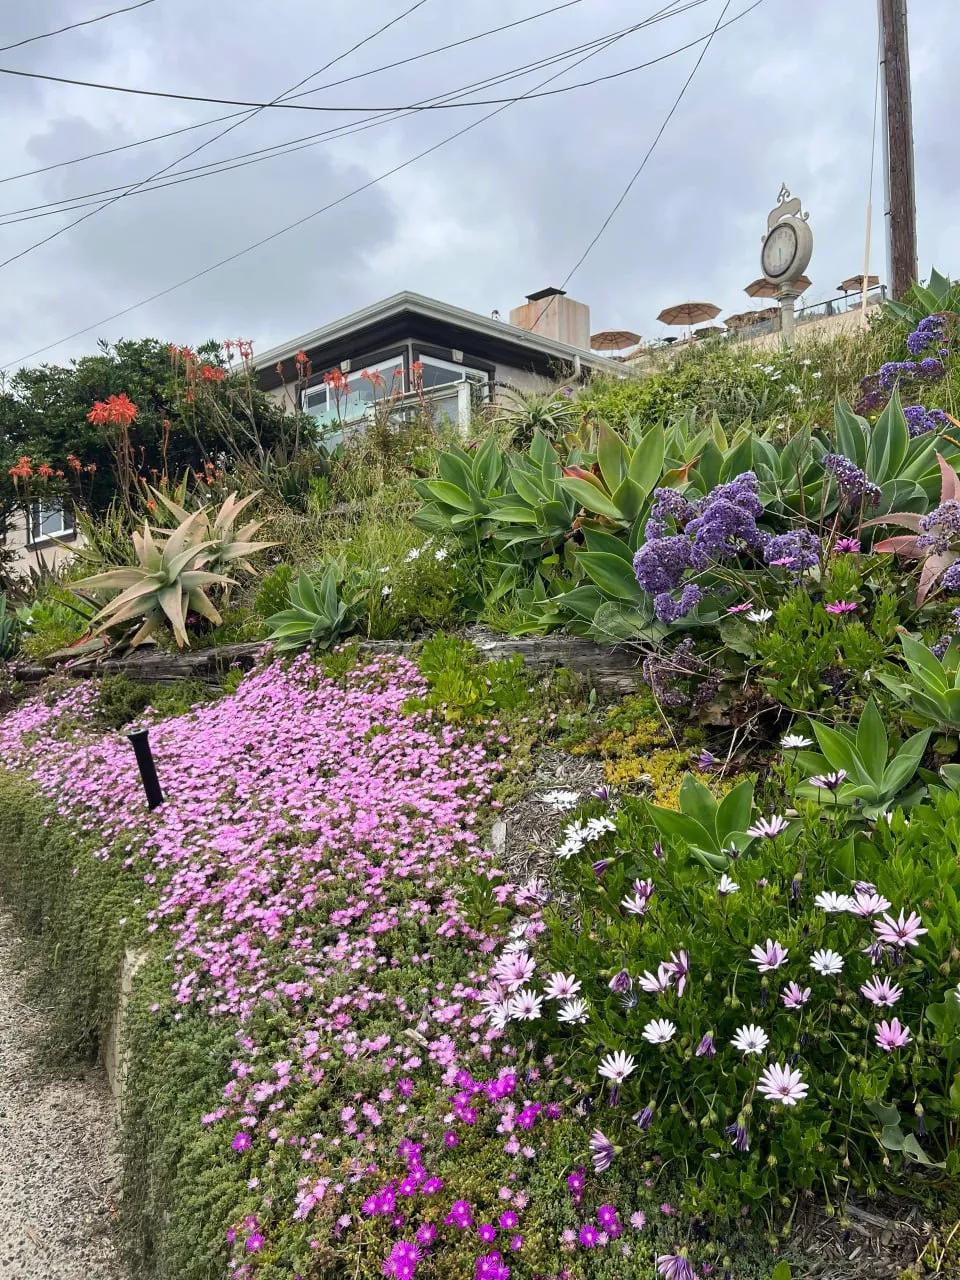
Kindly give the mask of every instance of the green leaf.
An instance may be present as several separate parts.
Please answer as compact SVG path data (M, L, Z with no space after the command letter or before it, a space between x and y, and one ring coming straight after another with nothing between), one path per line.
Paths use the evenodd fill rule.
M626 445L616 433L606 424L601 424L598 434L597 459L601 473L609 491L614 492L626 477L630 458Z
M638 607L646 602L645 594L638 584L631 565L621 557L607 552L578 552L577 563L594 583L607 595L617 600L634 604Z
M863 469L866 461L866 433L868 425L865 420L854 413L845 401L838 399L834 409L834 429L838 451Z
M687 772L682 781L679 793L679 800L681 812L692 817L704 827L715 839L717 831L717 821L718 803L710 789L693 774Z
M926 730L913 735L904 745L884 771L882 785L883 793L893 798L915 774L926 749L932 730Z
M648 808L653 821L662 835L677 838L689 844L709 852L721 853L714 838L695 818L685 814L650 804Z
M789 1264L785 1261L781 1261L774 1267L769 1280L792 1280L792 1273Z
M881 716L875 700L871 697L862 713L856 734L856 750L870 778L877 784L881 783L886 766L888 751L888 736Z
M662 425L656 425L646 433L634 451L629 461L628 476L642 491L645 496L651 492L660 479L663 470L665 451L665 434Z
M622 522L624 518L618 507L595 486L577 477L561 476L558 484L569 493L587 510L615 521Z
M753 807L754 785L750 779L745 779L730 791L719 804L716 815L716 828L719 841L722 845L731 833L745 831L750 822Z
M812 727L823 754L833 770L843 769L853 777L860 777L862 770L862 766L852 745L838 730L819 722L814 721Z
M496 436L489 435L479 449L473 461L473 470L476 486L483 496L491 495L495 490L502 474L504 461Z
M454 483L442 480L427 481L425 487L431 496L437 500L464 512L474 512L476 508L473 499L461 487Z
M625 560L628 564L632 564L634 554L629 545L623 538L605 530L586 527L584 531L585 546L588 552L604 552L615 555Z

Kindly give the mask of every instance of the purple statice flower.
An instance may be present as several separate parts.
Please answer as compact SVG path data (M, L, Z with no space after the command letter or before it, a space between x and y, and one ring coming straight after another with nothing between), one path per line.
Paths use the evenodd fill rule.
M945 332L946 316L941 313L934 313L921 319L916 328L907 337L906 344L911 356L920 357L930 347L934 345L940 346L945 340Z
M592 1161L595 1172L600 1173L605 1172L612 1165L616 1150L615 1144L598 1129L594 1129L589 1140Z
M713 1058L716 1054L716 1049L713 1036L711 1032L707 1032L703 1036L700 1041L695 1052L695 1056Z
M691 564L690 542L685 536L676 535L647 541L636 553L633 560L633 568L638 583L647 594L656 595L671 591L680 585L684 574Z
M930 551L934 553L943 553L951 549L951 545L960 537L960 502L956 499L948 499L919 519L920 534L917 539L918 549Z
M670 532L671 525L677 529L683 529L695 513L695 508L679 491L667 488L659 488L654 490L649 519L644 530L644 539L649 541L666 537Z
M934 431L940 431L950 426L950 420L947 414L941 409L926 409L923 405L915 404L902 407L907 424L910 436L915 437Z
M940 584L945 591L952 593L960 592L960 560L949 567L940 579Z
M909 1027L900 1023L899 1019L894 1016L889 1022L885 1020L876 1025L875 1038L879 1048L885 1052L889 1053L896 1049L905 1047L913 1037Z
M731 1145L738 1151L742 1153L748 1152L750 1148L749 1139L749 1134L744 1117L740 1117L737 1122L726 1127L724 1131L731 1140Z
M694 583L687 583L682 588L679 598L675 599L669 591L659 592L654 596L654 610L656 618L664 624L670 624L686 616L696 608L703 598L703 593L700 587Z
M659 1255L656 1260L656 1266L658 1274L664 1280L696 1280L696 1274L693 1266L686 1255L681 1253Z
M937 381L946 376L946 369L942 360L936 357L926 357L920 361L917 367L917 376L922 379L928 381Z
M914 378L919 376L919 364L915 361L909 360L907 361L893 361L885 362L880 368L876 376L881 389L889 394L902 379Z
M800 528L770 537L764 542L763 553L764 562L772 566L785 567L796 573L819 565L822 547L820 541L810 529Z
M882 496L879 487L868 479L865 472L849 459L840 454L828 453L823 455L822 462L823 469L835 475L841 499L851 506L876 505Z
M685 532L692 540L689 553L693 569L704 570L715 562L732 558L745 549L760 553L764 539L755 522L764 511L758 495L758 481L754 472L744 472L728 483L717 486L697 503L697 514L688 524Z

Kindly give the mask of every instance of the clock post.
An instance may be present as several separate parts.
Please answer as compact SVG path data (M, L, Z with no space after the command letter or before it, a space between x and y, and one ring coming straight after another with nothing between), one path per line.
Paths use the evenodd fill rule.
M774 286L781 310L781 330L783 342L789 347L793 347L795 330L795 303L801 292L797 285L812 256L813 240L808 221L809 215L801 211L801 201L791 195L784 183L779 191L777 206L769 213L767 230L762 239L761 266L764 277Z

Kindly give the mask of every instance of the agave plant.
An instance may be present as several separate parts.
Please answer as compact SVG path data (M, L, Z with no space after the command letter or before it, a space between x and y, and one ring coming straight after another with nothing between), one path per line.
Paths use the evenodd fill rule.
M135 566L118 568L72 583L73 589L97 592L115 590L121 592L90 620L96 635L132 620L142 618L142 624L128 642L134 648L146 640L165 622L169 624L179 648L190 644L186 629L186 614L192 611L218 625L223 620L206 593L206 588L214 586L226 589L235 582L207 569L209 544L197 540L205 518L204 512L197 512L181 523L164 542L158 542L145 521L142 533L133 533L132 538L138 562Z
M271 616L267 621L271 638L278 652L292 652L312 646L325 649L331 648L352 626L354 619L354 602L343 598L340 590L343 578L341 567L336 561L327 566L318 584L301 568L297 579L290 584L289 593L290 607Z
M195 544L204 543L207 549L207 566L211 572L220 573L232 572L238 569L252 576L256 573L248 558L259 552L279 544L275 542L253 541L254 536L263 525L264 521L250 521L239 529L235 528L238 517L263 491L257 490L240 501L235 491L227 496L212 519L210 509L202 508L193 514L172 498L153 488L153 496L181 524L198 516L191 539Z
M891 512L864 522L864 526L883 524L895 524L913 531L909 534L897 535L881 540L874 545L874 551L894 553L903 557L923 561L915 600L920 606L960 556L960 550L947 546L942 549L935 536L938 514L946 504L952 504L960 510L960 476L941 454L936 453L941 475L940 505L926 516L906 511Z
M891 668L877 672L877 679L905 705L916 719L944 731L955 733L960 731L960 638L954 638L942 658L938 658L930 649L904 632L900 637L906 670Z

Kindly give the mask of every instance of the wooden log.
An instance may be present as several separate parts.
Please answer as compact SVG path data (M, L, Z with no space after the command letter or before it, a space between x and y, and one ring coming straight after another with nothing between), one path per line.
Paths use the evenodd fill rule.
M505 637L480 627L469 627L464 633L486 660L506 659L518 653L530 669L541 674L562 666L587 678L597 690L614 696L635 692L639 684L641 653L635 649L601 646L586 638L557 633L545 636ZM188 680L218 682L234 665L249 671L264 646L262 642L250 642L176 654L152 649L121 657L87 657L70 663L26 664L12 667L13 678L24 683L36 683L58 674L77 678L117 674L145 683L172 683ZM420 641L360 640L360 652L408 655L416 649Z

